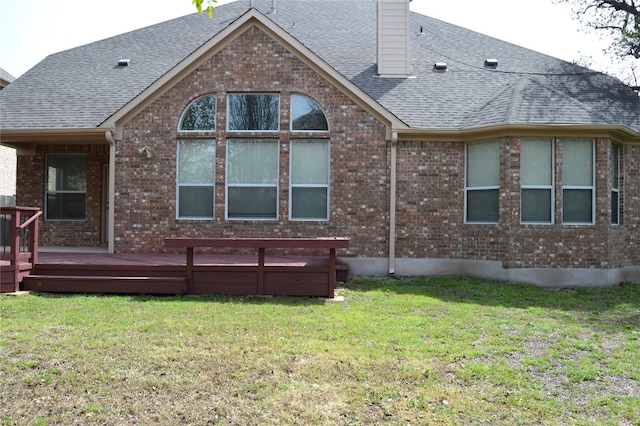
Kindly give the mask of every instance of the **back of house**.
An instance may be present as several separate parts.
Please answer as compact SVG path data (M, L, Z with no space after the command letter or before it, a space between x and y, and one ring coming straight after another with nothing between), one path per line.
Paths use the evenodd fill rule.
M113 253L165 252L164 239L173 237L349 237L349 249L341 253L352 274L465 275L553 286L600 286L640 280L640 98L631 89L612 77L410 11L409 0L279 0L275 11L271 0L241 0L217 7L212 18L194 14L51 55L0 92L2 145L17 149L17 205L41 207L40 245L80 247L104 246Z

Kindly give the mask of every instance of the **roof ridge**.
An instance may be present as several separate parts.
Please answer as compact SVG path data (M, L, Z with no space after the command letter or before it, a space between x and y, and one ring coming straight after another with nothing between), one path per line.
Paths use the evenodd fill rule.
M505 87L498 91L486 101L478 107L474 109L464 116L462 119L463 122L467 121L473 116L481 112L486 108L493 103L498 99L502 97L502 95L509 91L509 90L513 90L517 82L509 82ZM510 106L505 114L505 119L509 116ZM513 98L513 94L511 97Z

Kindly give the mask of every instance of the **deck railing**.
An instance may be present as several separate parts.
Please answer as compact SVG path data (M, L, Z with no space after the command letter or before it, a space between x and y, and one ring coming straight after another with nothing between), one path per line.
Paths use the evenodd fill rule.
M37 264L38 250L38 218L43 214L39 208L9 206L11 207L0 207L1 236L2 251L0 258L2 265L2 271L0 275L0 292L15 292L19 290L19 284L23 276L29 274Z

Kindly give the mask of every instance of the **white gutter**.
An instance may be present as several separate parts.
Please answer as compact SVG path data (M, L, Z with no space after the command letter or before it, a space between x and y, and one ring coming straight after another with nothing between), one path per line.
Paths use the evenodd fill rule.
M388 261L389 275L395 275L395 252L396 230L396 202L397 170L396 161L397 154L398 132L396 131L392 131L391 145L390 184L390 204L389 211L390 215L389 222L389 257Z
M105 137L109 145L109 170L108 177L109 181L108 186L108 206L107 229L107 233L108 253L112 254L114 253L115 227L115 162L116 144L111 130L107 130L105 133Z

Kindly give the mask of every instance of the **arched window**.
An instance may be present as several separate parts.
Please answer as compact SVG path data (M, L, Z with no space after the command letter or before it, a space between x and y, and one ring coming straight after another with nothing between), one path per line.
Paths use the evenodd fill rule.
M213 95L207 95L197 99L188 106L183 113L179 123L178 129L181 131L216 131L216 97Z
M215 137L207 139L200 139L188 138L183 135L177 142L177 188L176 193L177 219L212 219L214 215L215 168L215 154L216 144ZM179 122L178 131L183 132L212 132L216 130L216 95L206 95L195 100L185 109Z
M329 129L327 120L323 111L315 101L303 95L296 94L292 94L291 99L291 131L328 131Z

